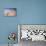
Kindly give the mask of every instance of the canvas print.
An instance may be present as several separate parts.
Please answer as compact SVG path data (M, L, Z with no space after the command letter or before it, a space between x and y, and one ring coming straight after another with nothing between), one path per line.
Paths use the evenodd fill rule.
M5 8L4 11L4 16L16 16L16 8Z

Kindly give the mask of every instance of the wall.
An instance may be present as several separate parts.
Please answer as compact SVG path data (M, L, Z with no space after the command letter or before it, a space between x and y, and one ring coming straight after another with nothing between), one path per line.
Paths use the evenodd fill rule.
M8 42L7 35L8 37L9 32L16 32L17 34L17 24L46 24L46 0L1 0L0 3L0 44L7 44ZM3 12L4 8L15 8L13 7L17 8L17 16L15 17L6 17L2 15L4 15ZM17 40L16 41L17 43Z

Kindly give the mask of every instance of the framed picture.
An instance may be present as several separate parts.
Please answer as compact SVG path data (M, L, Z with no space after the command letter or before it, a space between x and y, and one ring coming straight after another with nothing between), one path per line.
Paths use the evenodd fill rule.
M16 16L16 8L5 8L4 11L4 16Z

